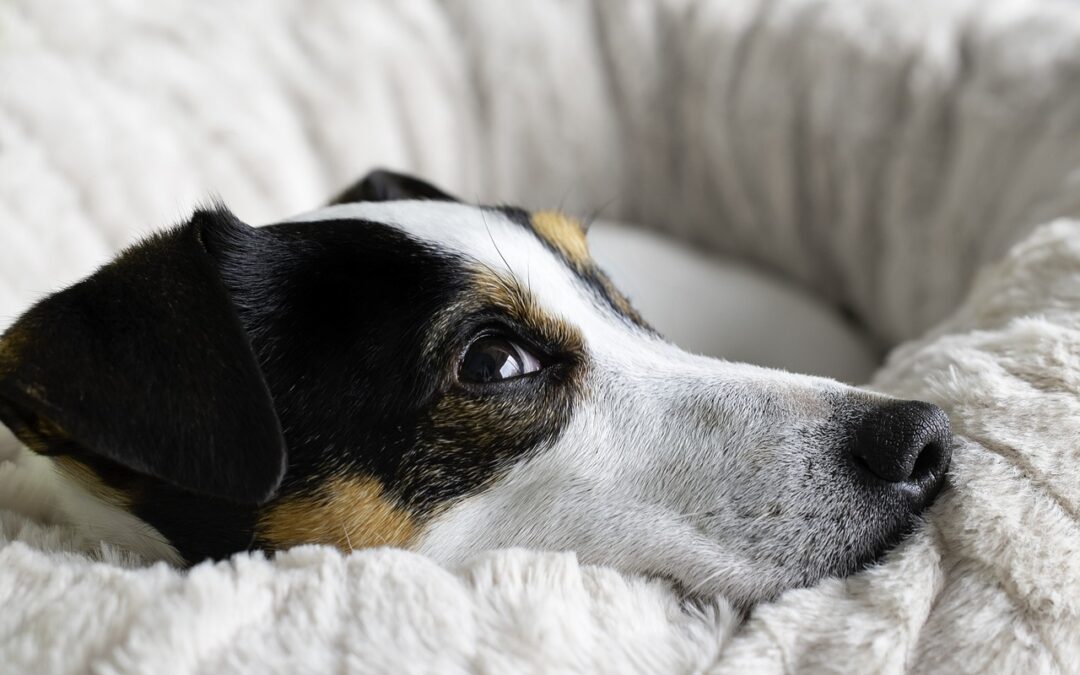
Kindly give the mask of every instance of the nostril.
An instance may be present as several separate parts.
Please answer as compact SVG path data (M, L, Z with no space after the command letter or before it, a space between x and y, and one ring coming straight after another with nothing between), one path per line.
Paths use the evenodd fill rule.
M937 441L932 441L925 446L918 454L916 458L908 481L917 482L921 482L931 475L935 474L941 466L945 451L941 442Z
M880 481L892 484L905 484L920 488L930 483L929 478L941 478L949 461L950 436L947 416L939 407L917 401L894 401L876 407L866 413L854 428L850 452L855 466Z

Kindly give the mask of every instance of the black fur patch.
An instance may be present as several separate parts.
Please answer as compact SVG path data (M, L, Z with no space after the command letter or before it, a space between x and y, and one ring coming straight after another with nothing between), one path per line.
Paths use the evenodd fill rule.
M258 241L241 246L222 241L222 275L236 301L274 399L289 448L289 465L282 496L309 491L330 476L362 475L375 477L398 502L420 518L447 500L466 494L491 480L509 462L553 439L568 417L571 375L580 364L571 344L538 344L558 360L535 376L480 388L459 384L454 377L461 352L477 332L493 328L544 343L545 337L478 290L473 269L464 261L410 239L407 235L381 224L352 220L270 226L257 231Z
M381 169L377 169L370 172L360 180L349 187L331 201L330 205L360 202L376 202L400 200L460 201L427 182L408 175Z

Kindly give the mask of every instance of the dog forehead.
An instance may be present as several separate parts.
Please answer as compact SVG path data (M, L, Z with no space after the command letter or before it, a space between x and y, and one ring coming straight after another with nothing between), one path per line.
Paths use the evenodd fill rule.
M292 223L315 223L332 220L354 220L378 223L398 230L438 252L475 264L482 270L513 278L523 288L527 289L544 310L586 328L590 325L597 329L612 322L604 314L585 280L574 268L588 261L584 234L575 222L551 212L542 212L531 216L528 223L517 222L506 211L453 202L431 201L393 201L389 202L362 202L329 206L288 219Z

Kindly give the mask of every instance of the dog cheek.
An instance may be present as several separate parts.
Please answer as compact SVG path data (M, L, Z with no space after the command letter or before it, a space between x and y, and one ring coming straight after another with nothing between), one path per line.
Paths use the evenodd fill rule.
M336 476L329 479L317 490L310 494L294 495L273 503L260 518L257 528L257 537L266 547L278 550L301 544L314 543L329 545L344 551L377 546L405 547L410 543L418 528L417 518L386 493L379 481L367 476Z
M484 489L517 464L546 451L561 435L569 420L576 389L554 380L516 383L513 390L478 392L460 390L446 394L421 425L416 448L404 458L399 475L406 501L422 512L441 511L463 498Z

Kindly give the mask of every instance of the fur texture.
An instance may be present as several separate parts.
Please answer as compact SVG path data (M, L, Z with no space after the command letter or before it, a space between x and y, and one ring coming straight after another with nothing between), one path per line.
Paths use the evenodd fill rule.
M616 197L608 212L764 263L847 307L887 346L921 333L956 307L975 274L1037 223L1077 212L1080 110L1072 83L1080 63L1080 14L1074 3L1001 0L660 2L627 12L625 2L331 4L242 2L210 9L187 3L54 5L26 0L0 6L0 222L5 226L0 305L9 319L38 296L88 274L148 223L169 222L213 190L255 221L280 218L317 202L375 163L408 169L468 196L587 213ZM180 575L162 567L129 569L119 554L6 514L0 560L0 598L21 611L0 613L5 662L15 670L42 671L294 670L311 664L381 670L425 663L456 667L677 670L1020 671L1070 671L1079 663L1077 410L1077 223L1063 221L1041 230L980 282L954 319L925 339L898 349L875 382L882 390L941 403L967 441L954 457L955 485L930 514L930 527L879 566L859 576L792 593L757 609L733 639L728 614L687 618L661 587L576 564L569 557L500 552L446 573L415 556L375 551L344 557L326 548L298 551L272 563L245 556ZM2 493L27 504L33 485L9 480L15 466L5 462Z

